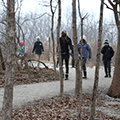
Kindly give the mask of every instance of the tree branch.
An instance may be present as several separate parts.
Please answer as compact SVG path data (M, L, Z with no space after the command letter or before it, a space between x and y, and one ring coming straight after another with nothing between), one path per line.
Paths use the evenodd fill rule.
M31 20L35 20L40 18L47 14L48 16L52 16L46 12L45 13L38 17L29 19L25 19L22 23L21 26L27 21Z
M106 9L107 8L113 11L114 13L114 9L112 9L117 5L115 5L110 1L112 0L108 0L108 1L113 8L111 8L104 2L104 5L106 5ZM118 10L117 13L120 13Z
M2 0L4 7L7 8L7 6L5 4L4 0Z

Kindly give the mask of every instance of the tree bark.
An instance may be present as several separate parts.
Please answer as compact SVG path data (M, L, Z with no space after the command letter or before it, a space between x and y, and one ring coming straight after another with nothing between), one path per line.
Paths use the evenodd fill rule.
M2 120L12 120L12 110L13 94L13 83L14 79L15 65L16 62L15 57L15 42L14 44L15 40L15 11L14 13L15 5L15 0L7 0L7 15L6 19L7 23L6 28L6 33L9 38L6 38L6 46L7 50L5 51L7 51L6 56L7 56L6 63L6 77L5 81L4 94L3 102L2 115Z
M76 79L75 83L76 81L75 86L75 95L78 96L79 96L79 87L80 76L80 72L79 68L80 70L79 64L78 51L77 42L78 44L77 37L77 26L76 22L77 24L76 19L76 0L73 0L72 7L72 21L73 35L74 49L74 56L75 60L76 74Z
M55 72L54 73L56 78L56 66L55 62L56 64L55 59L55 45L53 32L54 24L54 13L55 13L52 8L52 0L50 0L50 4L52 15L52 22L51 33L53 45L53 58L54 66L54 70ZM56 11L56 8L55 9Z
M59 69L60 73L59 71L60 86L60 96L63 96L64 89L63 78L63 69L62 64L61 51L60 42L59 37L60 39L60 34L61 20L61 0L58 0L58 19L57 32L57 43L59 58Z
M120 14L119 16L117 9L118 5L117 2L114 6L110 0L108 0L112 7L113 7L114 15L118 31L118 38L117 51L115 61L115 68L112 82L110 87L107 93L107 95L112 96L110 97L120 98L120 19L119 21ZM120 2L119 5L120 7Z
M102 31L103 17L103 12L104 4L104 0L101 0L100 15L99 25L99 29L98 44L97 52L96 61L96 65L95 74L95 78L93 90L92 98L91 109L90 120L94 120L95 108L96 99L98 87L99 77L99 69L100 61L101 51L102 37Z
M83 46L83 41L81 41L81 51L80 64L80 76L79 89L79 103L78 116L78 120L81 120L81 115L82 101L82 60ZM81 40L83 40L83 19L81 17Z

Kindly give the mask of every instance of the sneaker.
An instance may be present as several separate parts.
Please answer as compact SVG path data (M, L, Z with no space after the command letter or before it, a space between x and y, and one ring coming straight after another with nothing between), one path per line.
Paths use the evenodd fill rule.
M84 75L83 79L87 79L86 75L85 77Z
M66 77L65 80L68 80L68 77Z
M68 74L65 75L65 80L68 80Z
M109 75L109 78L111 78L111 75Z
M105 78L109 76L107 75L104 76Z
M72 68L75 68L73 65Z

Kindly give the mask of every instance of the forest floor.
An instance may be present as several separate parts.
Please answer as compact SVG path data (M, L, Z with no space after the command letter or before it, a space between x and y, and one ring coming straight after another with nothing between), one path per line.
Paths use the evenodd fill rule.
M36 70L32 70L31 73L31 80L28 80L28 76L26 71L16 71L14 84L13 109L13 120L77 120L78 109L79 105L79 99L74 96L75 80L75 68L70 68L69 80L65 81L64 82L64 93L63 97L59 97L60 90L60 86L59 75L57 71L56 81L55 78L54 73L53 69L52 71L53 65L48 66L50 69L41 68L40 71ZM99 83L98 94L96 104L96 108L95 119L98 120L120 120L120 99L116 98L112 98L106 95L106 91L107 91L112 81L112 78L104 78L104 71L103 67L100 67L100 72ZM83 85L82 106L82 120L89 120L90 116L90 108L91 104L92 90L94 82L94 76L95 68L93 67L94 68L87 67L88 77L87 79L83 80ZM4 92L4 88L5 72L1 70L0 75L0 110L2 109L3 96ZM112 70L112 76L113 74L113 68ZM0 111L0 116L1 116L2 111L1 113Z

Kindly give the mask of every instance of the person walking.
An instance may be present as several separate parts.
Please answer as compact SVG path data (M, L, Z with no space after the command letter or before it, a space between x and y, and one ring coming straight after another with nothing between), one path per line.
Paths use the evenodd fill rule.
M72 44L71 40L67 35L66 31L62 31L60 39L61 55L62 59L62 66L63 64L63 60L65 60L65 65L66 69L65 80L68 80L69 72L69 65L68 67L69 61L69 54L71 54L72 50Z
M34 43L34 46L32 52L33 54L35 50L36 57L38 62L38 66L37 64L38 68L40 63L39 60L40 62L40 57L43 52L44 55L44 49L43 44L40 40L40 37L38 35L36 38L37 41Z
M18 52L17 53L20 58L21 67L23 70L23 63L24 57L25 57L27 52L25 46L24 47L24 42L22 40L19 44L18 48Z
M101 52L103 54L102 58L104 66L105 74L105 79L107 77L111 77L111 59L114 55L114 50L113 49L109 44L108 40L105 40L104 42L104 46L102 47Z
M87 78L87 74L86 67L87 58L88 56L90 61L91 57L91 49L89 45L88 43L87 45L87 42L84 38L83 40L83 44L82 51L83 49L82 58L82 63L83 75L84 73L83 79L86 79ZM81 57L81 39L80 42L78 44L78 57ZM89 56L88 54L89 52Z

